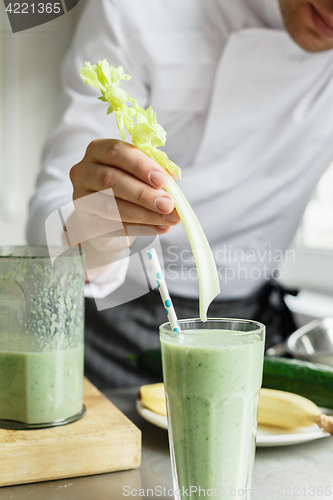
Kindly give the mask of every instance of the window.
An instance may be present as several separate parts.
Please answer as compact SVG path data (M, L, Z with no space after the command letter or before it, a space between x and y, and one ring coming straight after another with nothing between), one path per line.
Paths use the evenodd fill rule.
M293 246L295 253L294 262L286 263L282 266L282 284L299 289L301 293L296 297L287 297L288 306L295 312L315 317L323 317L332 316L333 306L333 180L333 162L321 179L307 207Z
M296 246L303 247L310 249L333 250L333 162L321 179L308 205L304 215L303 220L296 238Z

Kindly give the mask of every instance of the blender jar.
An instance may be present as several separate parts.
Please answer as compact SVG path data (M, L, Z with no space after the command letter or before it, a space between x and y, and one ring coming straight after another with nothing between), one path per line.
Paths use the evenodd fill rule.
M82 251L77 248L68 249L25 246L20 247L0 247L0 427L15 429L43 428L67 424L78 419L84 414L83 399L84 325L84 267Z

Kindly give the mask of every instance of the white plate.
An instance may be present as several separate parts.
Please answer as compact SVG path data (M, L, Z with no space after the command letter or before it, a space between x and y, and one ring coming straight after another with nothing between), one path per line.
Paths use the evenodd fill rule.
M297 432L274 428L261 426L258 426L256 443L258 447L272 447L290 445L306 442L330 436L330 434L325 432L316 425L302 428L297 429ZM136 408L138 412L144 419L153 424L164 429L167 429L167 417L156 413L148 409L138 400L136 402ZM332 410L322 409L323 412L327 414L333 414Z

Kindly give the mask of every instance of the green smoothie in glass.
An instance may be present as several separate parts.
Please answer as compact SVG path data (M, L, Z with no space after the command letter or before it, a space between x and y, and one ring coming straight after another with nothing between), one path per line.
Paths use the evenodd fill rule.
M174 488L181 491L175 498L187 498L187 493L193 499L198 499L204 496L221 497L232 497L238 499L249 499L253 463L254 459L258 395L262 380L262 374L264 347L264 326L258 323L241 320L210 320L206 323L196 320L180 320L181 334L171 331L169 324L161 325L160 332L164 380L167 400L169 432L174 481Z

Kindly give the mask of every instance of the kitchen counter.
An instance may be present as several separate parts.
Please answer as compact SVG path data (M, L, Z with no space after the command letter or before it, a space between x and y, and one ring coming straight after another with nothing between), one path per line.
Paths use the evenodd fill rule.
M156 427L142 419L135 410L135 400L138 388L103 391L105 395L141 429L143 441L142 465L136 470L69 479L0 488L0 500L122 500L133 497L137 489L137 498L172 499L167 491L173 487L172 482L167 431ZM324 499L333 500L333 436L304 444L274 448L257 448L251 500L255 500L310 499ZM139 496L139 489L143 489L145 496ZM133 491L133 496L128 492Z

